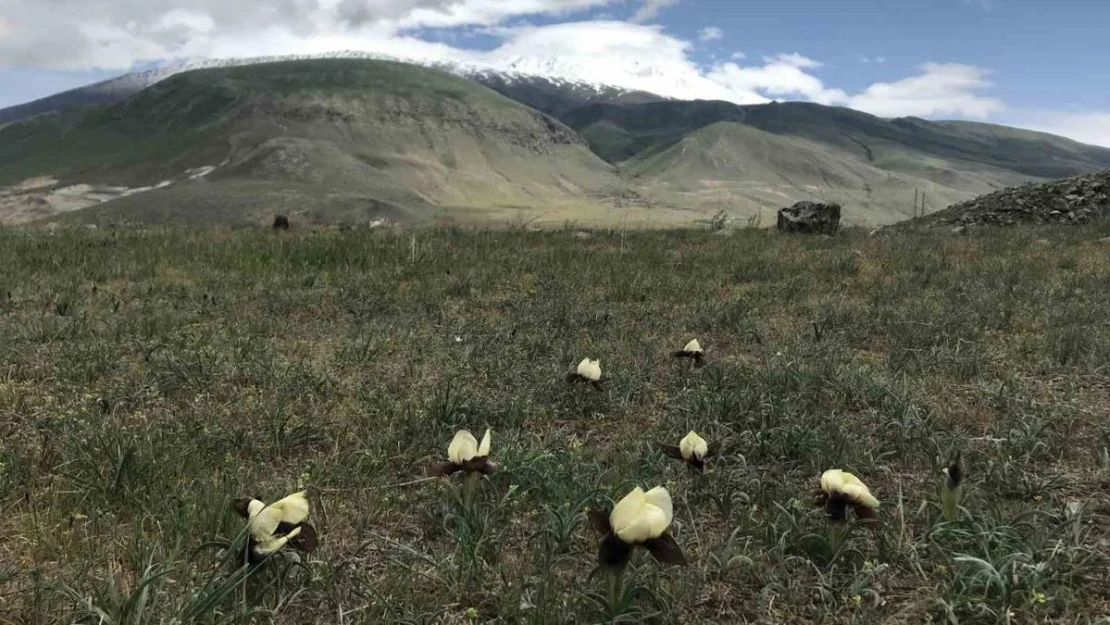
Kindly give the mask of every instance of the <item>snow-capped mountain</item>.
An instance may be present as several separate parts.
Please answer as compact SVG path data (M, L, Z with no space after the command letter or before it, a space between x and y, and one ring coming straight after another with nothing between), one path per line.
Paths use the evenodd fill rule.
M664 99L645 92L620 88L586 80L567 79L563 76L589 75L588 68L567 66L558 59L523 58L502 60L497 66L475 62L432 60L357 51L338 51L311 55L289 55L248 58L204 60L171 64L149 70L131 73L20 105L0 110L0 124L18 121L34 115L59 111L86 104L116 102L124 99L143 89L181 73L195 70L244 66L276 62L334 58L380 60L403 62L430 67L472 79L525 104L554 115L575 106L598 102L640 102Z

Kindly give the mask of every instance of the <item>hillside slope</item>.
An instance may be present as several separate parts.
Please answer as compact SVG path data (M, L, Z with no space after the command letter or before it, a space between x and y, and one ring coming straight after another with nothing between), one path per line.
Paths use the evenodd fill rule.
M597 158L574 132L553 119L467 80L438 71L385 61L328 59L195 71L174 76L118 103L41 116L0 128L0 186L44 178L50 184L34 188L34 197L86 183L105 193L141 188L146 192L121 197L81 212L81 218L119 217L141 219L255 221L277 211L306 211L309 219L425 219L447 209L457 216L472 210L491 216L502 210L593 210L604 206L603 198L629 193L610 166Z
M1110 170L1101 172L1007 189L952 206L945 210L925 218L907 222L906 226L930 226L947 225L970 226L1007 226L1023 224L1050 225L1083 225L1110 218Z
M1058 177L1110 167L1110 149L1086 145L1059 136L984 123L948 121L936 122L914 118L885 119L850 109L797 102L742 106L720 101L659 101L635 104L602 103L584 106L562 115L561 119L589 140L594 151L611 162L619 162L653 145L675 141L686 133L719 122L738 122L772 133L803 138L838 148L883 168L915 167L928 156L966 169L975 166L1009 170L1023 176L1046 178Z
M837 202L849 208L843 218L846 223L863 225L891 223L912 217L915 194L924 189L929 206L938 207L973 197L975 193L953 189L901 173L886 171L859 160L846 152L801 138L775 134L734 122L720 122L688 133L675 143L642 153L622 164L624 171L635 180L643 183L645 193L665 201L702 207L706 211L725 209L737 217L756 218L763 224L773 223L774 209L799 201L815 199Z
M858 223L887 223L914 216L914 197L923 197L926 211L940 210L950 204L1008 187L1056 176L1083 173L1110 167L1110 151L1046 134L971 122L934 122L910 118L887 120L853 110L805 103L779 103L749 106L713 101L659 101L635 104L598 103L577 108L560 117L588 141L593 151L647 185L658 198L701 206L718 205L750 216L790 201L818 198L843 202L848 208L847 219Z

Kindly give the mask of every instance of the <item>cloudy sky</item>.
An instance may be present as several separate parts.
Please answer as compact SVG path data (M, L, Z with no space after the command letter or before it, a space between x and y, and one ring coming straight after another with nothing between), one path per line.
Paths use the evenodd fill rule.
M742 103L797 99L846 106L880 115L984 120L1053 132L1110 147L1110 82L1106 81L1105 31L1110 23L1110 2L1099 0L751 0L189 0L0 0L0 106L15 104L126 72L186 60L354 50L381 52L417 59L450 60L557 74L564 77L641 89L675 97L724 99Z

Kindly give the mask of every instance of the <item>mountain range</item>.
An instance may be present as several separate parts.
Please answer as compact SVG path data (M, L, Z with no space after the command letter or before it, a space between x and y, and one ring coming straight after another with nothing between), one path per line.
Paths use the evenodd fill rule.
M670 225L689 224L723 210L736 219L771 224L775 209L806 198L841 202L847 223L886 224L913 217L923 202L927 213L1014 185L1110 168L1110 151L1045 134L982 123L881 118L848 109L804 103L776 103L743 106L717 101L683 101L602 85L562 79L538 66L502 71L476 65L441 63L425 66L363 54L345 53L319 58L273 58L206 62L132 74L0 111L0 222L20 223L43 219L177 223L258 224L279 211L309 222L432 221Z

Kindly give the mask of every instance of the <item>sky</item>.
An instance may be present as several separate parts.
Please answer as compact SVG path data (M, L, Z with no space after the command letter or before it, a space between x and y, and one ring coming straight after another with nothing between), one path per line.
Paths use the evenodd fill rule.
M765 0L189 0L0 0L0 108L139 69L190 60L355 50L385 53L418 60L454 60L503 69L538 72L686 98L722 99L742 103L793 99L849 107L886 117L908 116L986 121L1057 133L1088 143L1110 146L1110 81L1106 80L1105 34L1110 25L1110 2L1099 0Z

